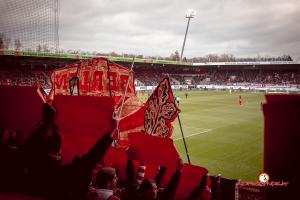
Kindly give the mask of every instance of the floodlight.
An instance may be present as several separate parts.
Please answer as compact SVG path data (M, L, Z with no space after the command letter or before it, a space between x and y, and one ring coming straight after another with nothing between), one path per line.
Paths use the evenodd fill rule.
M194 18L196 15L196 11L192 9L189 9L186 14L186 18Z
M187 24L186 30L183 43L182 50L181 49L180 63L182 60L183 55L185 44L185 43L188 31L189 25L191 18L194 18L196 14L196 11L192 9L189 9L186 14L186 18L188 19Z

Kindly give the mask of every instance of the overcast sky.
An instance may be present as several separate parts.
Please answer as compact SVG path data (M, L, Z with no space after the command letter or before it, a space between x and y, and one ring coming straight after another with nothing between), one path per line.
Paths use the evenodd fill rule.
M211 53L225 54L233 54L238 57L265 55L274 56L289 54L295 59L300 59L300 0L294 0L125 0L86 0L82 1L66 0L61 0L60 15L60 46L65 49L78 49L108 53L113 51L119 54L125 53L142 54L146 56L168 56L176 50L181 51L187 20L184 15L189 8L196 10L197 14L195 18L191 20L184 53L186 57L204 56Z

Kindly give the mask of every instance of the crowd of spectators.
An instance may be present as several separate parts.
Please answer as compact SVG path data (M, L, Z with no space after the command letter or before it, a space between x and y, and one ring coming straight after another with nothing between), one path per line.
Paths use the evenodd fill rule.
M152 68L144 67L135 69L136 77L136 86L157 86L164 76L169 75L171 79L171 84L176 85L195 84L219 84L221 85L231 83L242 83L265 84L277 84L279 85L300 84L300 76L299 72L295 71L255 70L221 70L215 69L209 70L197 69L181 68L171 67L173 68L160 67ZM0 70L0 85L11 85L30 86L34 85L38 80L43 88L47 89L51 88L48 71L46 72L39 70Z
M268 71L250 71L252 70L246 71L222 71L212 70L214 71L210 71L195 79L195 83L198 84L218 84L223 85L221 84L236 83L243 83L264 84L287 85L292 84L300 84L300 74L293 72Z
M283 61L293 61L293 58L289 55L283 55L275 57L267 56L262 56L258 55L257 57L235 57L234 55L230 54L220 54L222 55L214 54L209 54L203 57L196 57L189 59L187 59L187 61L195 63L199 62L203 63L216 62L260 62Z
M141 83L141 85L149 85L147 86L153 85L157 85L163 77L162 73L159 72L154 70L139 70L137 74L136 72L136 77Z
M175 71L173 70L161 72L154 70L145 70L141 73L137 73L137 79L144 85L157 85L164 76L168 74L171 78L171 82L175 85L182 84L182 85L189 84L217 84L222 85L230 83L242 83L265 84L275 84L279 85L300 84L300 74L295 71L290 71L250 70L216 70L210 70L198 72L194 72ZM188 83L187 80L191 80Z
M161 80L168 74L171 78L171 84L178 85L187 83L186 82L185 76L186 77L195 76L199 76L203 74L203 70L195 68L187 67L171 67L162 66L158 67L154 67L156 68L148 67L141 67L134 70L136 74L136 78L142 83L139 85L153 86L158 85Z
M36 70L1 70L0 73L0 85L13 85L26 86L30 86L34 85L37 81L41 84L43 88L50 88L51 86L48 74L42 71Z

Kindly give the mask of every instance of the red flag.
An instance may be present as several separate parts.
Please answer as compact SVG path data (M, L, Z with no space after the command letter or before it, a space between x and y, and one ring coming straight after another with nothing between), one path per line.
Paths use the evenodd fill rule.
M0 129L13 128L22 132L24 138L28 137L31 133L32 129L41 118L42 108L43 102L37 93L36 87L22 86L0 86Z
M175 119L180 111L175 102L174 99L170 82L169 77L165 77L158 86L149 98L145 106L146 108L145 114L144 123L145 132L150 135L158 136L163 137L170 137L173 131L173 128L171 124Z
M109 166L114 168L117 170L118 174L118 178L125 181L126 179L126 168L128 157L126 152L125 149L121 148L110 147L106 153L104 159L103 159L105 166Z
M151 136L141 133L130 133L128 134L129 138L129 142L133 151L133 156L135 160L144 161L142 162L168 166L166 167L176 166L178 163L179 158L179 154L172 139L168 138L163 138Z
M120 120L119 127L121 132L120 137L120 142L128 145L128 133L133 132L145 132L150 135L162 137L168 137L172 136L173 128L171 124L175 119L180 111L175 102L174 99L169 79L169 77L165 77L159 84L147 101L141 108L128 115Z
M183 171L178 188L176 192L176 197L179 199L184 199L188 197L192 192L195 187L200 183L204 176L204 175L208 173L208 170L205 168L198 166L187 164L185 164L183 170ZM201 199L210 199L210 193L207 193L207 191L203 194L201 195Z
M266 95L266 102L263 106L264 120L264 171L268 173L272 181L278 181L289 182L288 186L281 190L277 190L280 188L274 187L277 189L268 191L268 197L275 199L293 199L293 197L298 194L300 182L299 167L299 157L294 153L299 150L300 140L300 95L295 94L284 95L286 94L276 95Z
M109 130L111 125L109 119L111 118L113 111L113 100L108 97L78 96L64 96L60 95L55 97L54 105L57 110L56 122L59 128L60 133L63 141L62 146L63 162L67 163L71 162L75 155L80 155L85 154L96 142L100 138Z

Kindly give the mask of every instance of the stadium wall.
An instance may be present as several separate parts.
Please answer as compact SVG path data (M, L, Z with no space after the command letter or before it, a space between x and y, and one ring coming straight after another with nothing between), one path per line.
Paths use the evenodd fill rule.
M230 90L237 91L235 90L247 92L255 92L276 93L300 93L300 87L297 85L275 85L269 84L265 85L261 84L241 84L223 85L211 84L209 85L172 85L172 89L175 90L186 90L190 89L207 90L217 90L228 91ZM135 88L137 92L148 91L152 91L157 87L155 86L136 86Z

